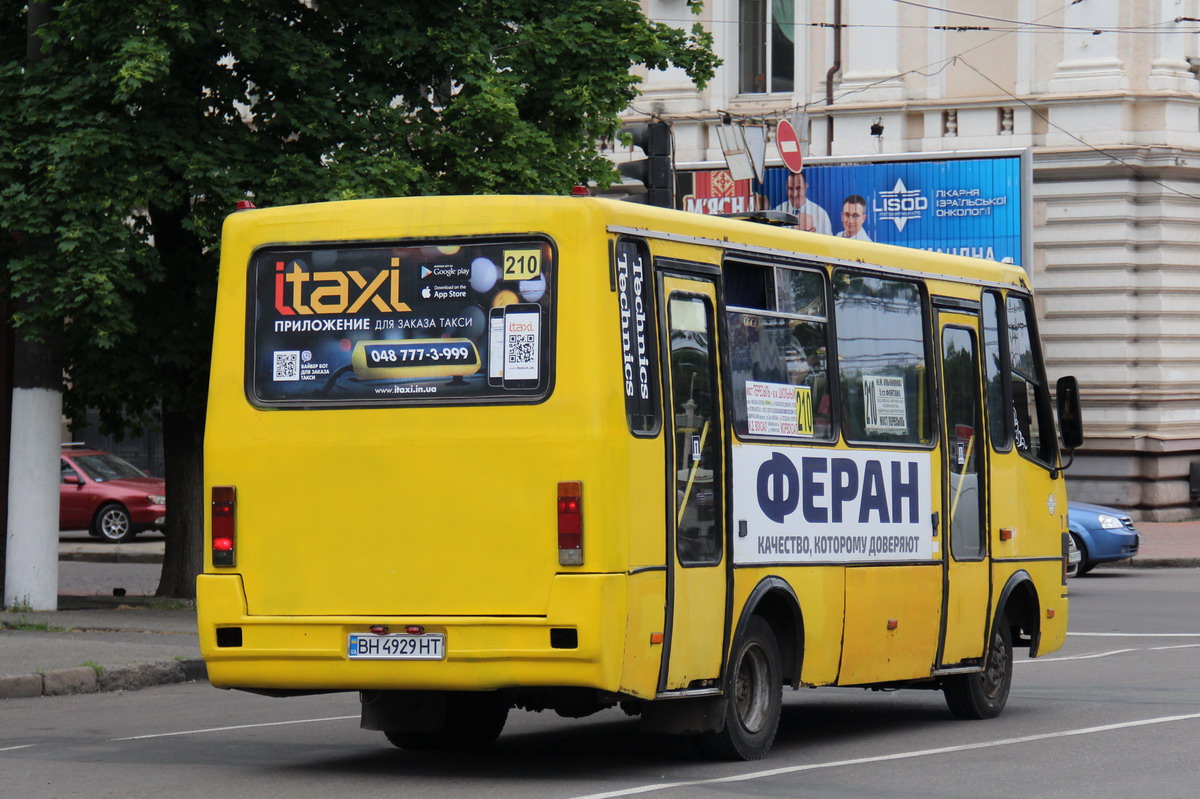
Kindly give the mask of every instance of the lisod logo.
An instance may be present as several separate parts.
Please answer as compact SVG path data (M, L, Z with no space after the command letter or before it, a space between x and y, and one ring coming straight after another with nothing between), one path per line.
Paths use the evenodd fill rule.
M908 221L920 219L929 206L929 200L920 189L908 189L902 179L898 178L892 190L877 192L873 210L877 219L894 222L898 233L903 230Z

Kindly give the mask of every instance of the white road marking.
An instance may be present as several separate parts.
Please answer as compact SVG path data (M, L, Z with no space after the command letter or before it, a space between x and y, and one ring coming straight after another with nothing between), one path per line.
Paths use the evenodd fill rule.
M1196 648L1200 648L1200 644L1185 644L1181 645L1153 647L1129 648L1081 655L1057 657L1050 657L1016 661L1014 665L1024 665L1044 663L1053 663L1071 661L1094 659L1135 652L1146 652Z
M1105 732L1142 726L1200 719L1200 713L1163 717L1050 733L1039 734L999 740L878 756L786 767L719 778L648 785L608 792L578 796L573 799L610 799L668 789L733 783L802 772L899 760L984 749L995 747Z
M2 748L0 748L0 752L18 750L26 748L31 748L37 745L31 744L27 745L20 745Z
M114 741L127 741L197 734L255 728L334 721L353 719L358 719L359 715L295 720L239 725L164 733L143 735L112 739Z
M1200 638L1200 633L1146 633L1138 634L1134 633L1096 632L1068 632L1067 637L1110 637L1133 638Z

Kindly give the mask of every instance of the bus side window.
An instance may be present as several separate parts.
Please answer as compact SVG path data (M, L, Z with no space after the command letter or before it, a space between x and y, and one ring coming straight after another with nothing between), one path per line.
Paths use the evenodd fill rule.
M731 375L733 427L739 436L756 435L774 438L828 440L833 437L831 389L826 371L829 336L824 273L814 270L778 267L729 261L723 267L727 330L727 360Z
M983 294L983 350L988 421L993 449L997 451L1008 451L1012 445L1010 429L1010 413L1005 402L1004 377L1004 355L1002 349L1004 325L1001 300L997 292L986 290Z
M1010 295L1006 304L1014 442L1019 451L1045 464L1054 462L1056 443L1048 389L1046 385L1039 352L1035 348L1035 337L1031 310L1026 298Z
M843 430L847 440L863 443L928 444L932 442L934 426L931 422L927 361L927 330L920 287L912 282L840 270L834 274L834 301L838 340L838 368L841 390Z

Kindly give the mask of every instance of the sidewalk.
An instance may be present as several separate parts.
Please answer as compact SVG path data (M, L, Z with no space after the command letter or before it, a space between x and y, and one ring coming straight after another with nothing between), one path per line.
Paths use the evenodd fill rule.
M0 611L0 699L125 690L207 678L199 650L194 602L154 598L165 545L161 538L148 536L133 543L115 545L64 536L59 545L60 564L58 610L41 612ZM113 596L114 589L124 591L127 596Z
M60 579L58 610L45 612L0 611L0 699L126 690L207 678L199 651L195 610L193 602L150 597L157 582L157 565L162 560L163 542L150 540L130 544L114 545L84 541L63 541L60 546L60 562L123 565L120 579L97 567L95 572L106 576L89 581L79 578L77 568L60 567L60 572L76 574L70 581ZM1137 558L1103 565L1096 568L1143 568L1166 567L1200 568L1200 520L1176 523L1137 523L1144 540ZM114 579L131 587L128 596L112 597Z
M1138 555L1131 559L1098 565L1097 568L1129 567L1138 568L1185 567L1200 567L1200 519L1183 522L1136 522L1135 525L1143 537Z

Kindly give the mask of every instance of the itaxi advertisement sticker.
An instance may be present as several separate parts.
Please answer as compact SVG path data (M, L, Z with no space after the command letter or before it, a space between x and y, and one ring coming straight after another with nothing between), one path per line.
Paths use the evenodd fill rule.
M845 451L800 447L740 446L733 447L733 517L735 521L734 563L875 562L920 561L932 559L931 474L930 454L880 451Z
M251 265L252 304L250 326L252 361L248 388L255 402L270 405L329 403L359 405L418 400L459 400L540 394L548 384L548 347L554 250L544 241L473 242L469 244L446 243L416 246L347 245L306 248L271 248L258 251Z

